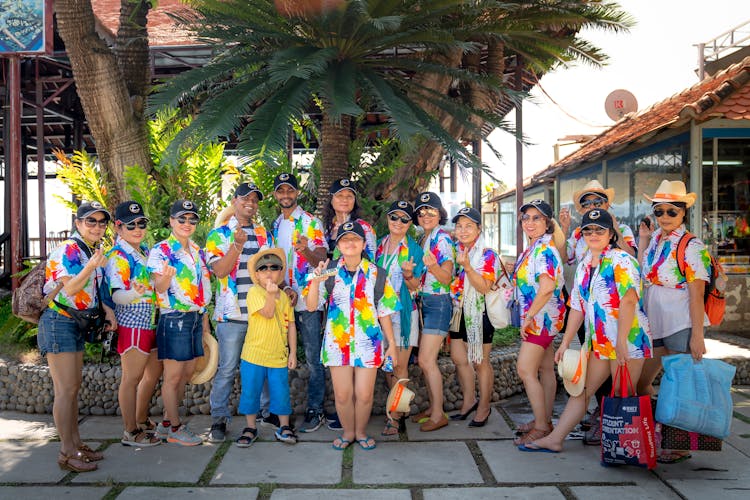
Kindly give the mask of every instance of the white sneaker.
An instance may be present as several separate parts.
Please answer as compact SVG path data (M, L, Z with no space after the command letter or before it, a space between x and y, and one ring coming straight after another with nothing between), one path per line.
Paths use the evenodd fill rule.
M176 431L174 431L170 428L168 435L167 441L171 443L176 443L185 446L194 446L202 444L203 439L191 431L186 424L182 423Z
M156 436L160 438L163 441L167 441L170 430L170 426L164 426L162 422L161 422L156 425L155 432Z

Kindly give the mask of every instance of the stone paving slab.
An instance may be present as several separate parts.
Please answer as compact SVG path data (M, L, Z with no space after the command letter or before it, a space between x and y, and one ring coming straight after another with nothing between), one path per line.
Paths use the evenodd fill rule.
M356 484L459 484L482 483L482 477L466 444L462 442L448 442L412 443L398 442L400 443L381 443L376 449L368 451L361 450L355 443L353 470L353 479Z
M298 433L299 442L320 442L331 443L343 432L340 430L329 430L324 423L318 430L310 433ZM373 415L370 419L366 428L366 432L379 442L399 441L399 435L389 436L382 436L381 434L385 425L385 416L381 415ZM303 421L303 416L297 416L297 426Z
M79 431L83 439L121 439L123 431L123 422L120 416L84 416L79 424ZM211 424L210 416L202 415L185 417L184 420L195 433L205 438L210 428ZM156 422L160 422L161 418L151 417Z
M748 469L748 458L733 447L725 444L720 452L691 451L692 458L681 463L664 466L658 466L655 470L657 475L662 479L667 481L687 479L698 479L713 480L720 479L735 480L747 477Z
M628 485L606 486L571 486L570 489L578 500L600 500L604 498L615 498L618 500L661 500L680 499L680 496L676 494L666 485L658 481L651 481L645 484Z
M724 447L729 445L733 447L741 453L743 453L746 457L750 457L750 438L742 438L736 435L729 435L731 436L724 441Z
M733 418L731 424L731 434L739 436L740 435L750 435L750 423L744 421L737 418Z
M165 443L154 447L142 448L123 446L118 443L110 444L104 452L105 459L99 463L99 469L93 472L77 475L71 482L76 483L86 483L112 481L123 483L140 483L163 482L178 483L182 482L193 483L197 482L217 450L217 446L207 443L198 446L188 447Z
M747 500L750 490L750 479L724 480L694 479L669 480L670 485L686 498L690 500L703 500L709 498L725 500Z
M749 418L750 418L750 398L746 398L742 395L737 395L734 404L734 411L739 413Z
M253 500L257 498L259 491L258 487L240 488L206 487L126 487L117 497L118 500L162 500L166 498L185 498L205 500L234 499L242 499Z
M228 450L210 482L216 484L278 483L283 484L335 484L341 481L342 452L334 450L328 443L299 443L293 446L275 442L257 442L248 448L239 448L233 445Z
M499 499L520 500L546 500L565 499L565 496L557 488L549 486L543 487L496 487L490 488L486 487L470 488L443 488L423 489L423 496L424 500L454 500L458 498L470 500L495 500Z
M0 414L0 440L18 440L22 439L39 440L56 439L57 435L52 414L48 415L28 414L19 412L1 411Z
M362 489L292 489L276 488L269 499L274 500L348 500L355 498L358 500L411 500L411 492L407 489L380 489L376 490Z
M474 428L467 426L473 415L464 421L450 421L448 426L442 428L435 431L427 432L420 431L420 424L411 422L411 420L407 420L407 432L409 441L461 440L471 439L483 439L481 440L510 438L515 435L499 411L493 407L487 423L484 427Z
M38 441L5 441L0 443L0 482L9 483L56 483L69 473L60 469L57 463L57 459L60 449L60 442ZM96 449L100 443L92 442L86 442L91 448Z
M45 500L65 498L74 498L77 500L98 500L108 493L111 487L80 487L63 485L65 486L44 487L38 486L4 486L0 487L0 498L7 499L13 498L27 500Z

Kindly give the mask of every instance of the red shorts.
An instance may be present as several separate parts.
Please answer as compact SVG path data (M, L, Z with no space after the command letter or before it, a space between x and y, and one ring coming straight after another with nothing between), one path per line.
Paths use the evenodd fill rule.
M118 334L117 349L118 353L122 355L131 349L135 349L147 355L156 348L156 330L148 329L133 328L118 326L117 330Z
M536 335L529 333L524 341L525 342L532 343L541 347L546 350L550 346L554 340L556 336L552 336L543 334L539 335Z

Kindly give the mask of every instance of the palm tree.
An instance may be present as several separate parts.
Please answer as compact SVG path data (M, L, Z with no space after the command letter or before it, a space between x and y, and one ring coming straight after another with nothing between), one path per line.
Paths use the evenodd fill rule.
M575 34L584 26L626 30L629 20L616 5L596 2L555 0L502 3L488 0L351 0L318 16L300 13L287 18L275 11L272 0L192 0L193 11L180 17L199 37L222 48L207 66L187 72L165 83L152 98L152 106L180 106L186 113L197 111L197 117L178 139L186 147L214 137L237 137L239 150L251 160L272 158L275 153L286 148L290 122L316 108L321 115L321 166L318 207L328 200L326 187L333 179L349 175L348 150L354 134L353 120L368 112L387 117L387 129L411 160L393 179L388 196L421 188L429 179L421 174L434 171L446 153L464 167L481 168L479 160L464 147L462 141L481 137L483 128L503 127L502 114L497 112L498 103L519 98L505 85L503 75L507 49L523 56L530 69L546 70L556 63L579 59L601 64L604 56Z

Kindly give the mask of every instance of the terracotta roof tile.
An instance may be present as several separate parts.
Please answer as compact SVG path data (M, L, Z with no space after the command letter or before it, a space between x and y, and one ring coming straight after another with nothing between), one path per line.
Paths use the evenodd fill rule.
M189 10L187 6L179 0L159 0L157 8L150 11L148 17L149 46L162 46L199 45L191 36L189 32L177 26L177 23L166 14ZM119 26L119 17L121 0L92 0L92 6L99 23L100 32L106 37L113 39Z

